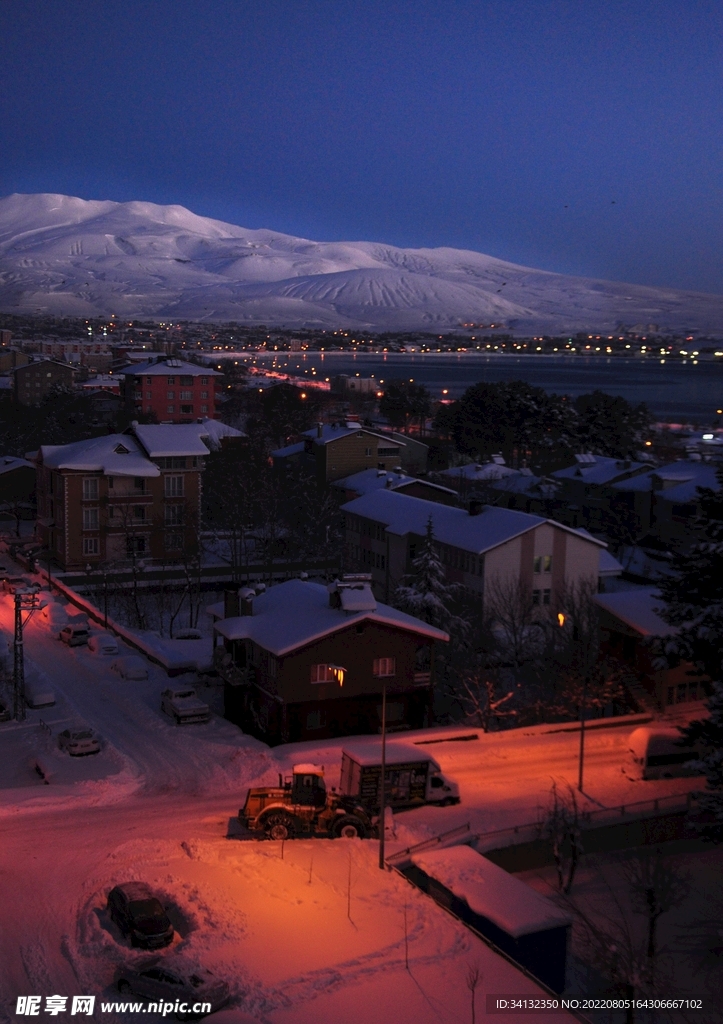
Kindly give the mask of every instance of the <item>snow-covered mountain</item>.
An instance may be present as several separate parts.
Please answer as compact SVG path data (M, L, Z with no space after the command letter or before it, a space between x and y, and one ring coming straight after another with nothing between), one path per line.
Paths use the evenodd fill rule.
M298 326L366 328L370 330L451 329L463 322L504 324L516 333L555 332L593 328L602 331L655 323L662 329L723 333L723 296L663 289L554 274L511 264L477 252L447 248L410 250L373 242L316 242L266 230L250 230L195 215L183 207L137 202L90 201L54 194L14 195L0 199L0 311L14 312L206 320Z

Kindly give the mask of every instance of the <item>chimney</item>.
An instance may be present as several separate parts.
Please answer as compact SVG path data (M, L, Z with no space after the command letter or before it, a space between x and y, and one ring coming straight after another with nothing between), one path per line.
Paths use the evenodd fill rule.
M316 425L317 429L317 438L322 438L323 434L323 423L319 422L318 421Z
M239 593L240 608L239 613L242 616L253 616L253 603L256 595L254 590L250 588L240 588Z
M235 589L226 589L224 592L224 618L238 617L240 614L240 606L239 591Z
M468 511L470 516L477 516L481 514L483 510L483 503L479 500L475 499L471 499L468 504Z

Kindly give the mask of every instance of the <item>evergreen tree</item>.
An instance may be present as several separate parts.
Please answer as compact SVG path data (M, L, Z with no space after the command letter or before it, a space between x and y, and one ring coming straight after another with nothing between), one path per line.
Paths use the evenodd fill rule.
M431 514L427 523L426 534L420 550L412 562L412 573L404 577L396 589L394 597L395 606L431 625L448 632L453 639L461 639L467 632L467 621L454 613L453 608L459 597L459 585L447 583L445 570L436 547Z
M709 812L713 820L701 825L701 833L714 842L723 841L723 468L718 473L719 489L700 488L699 514L694 524L696 539L689 548L676 554L671 565L675 573L661 582L660 589L666 603L661 612L666 621L678 628L676 634L666 639L664 651L669 661L688 661L694 666L693 671L698 677L709 681L712 692L707 704L710 714L709 719L692 722L683 732L683 742L702 744L706 750L700 760L707 778L707 788L703 800L703 809Z

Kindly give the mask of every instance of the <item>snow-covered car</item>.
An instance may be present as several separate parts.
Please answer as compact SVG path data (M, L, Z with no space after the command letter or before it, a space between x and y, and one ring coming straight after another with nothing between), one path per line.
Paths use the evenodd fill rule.
M166 688L161 695L161 710L175 720L178 725L200 722L206 722L210 720L210 707L198 697L194 689L187 687L181 688Z
M34 709L48 707L54 705L56 701L55 693L49 685L40 680L26 680L25 687L25 700L29 707Z
M100 752L101 747L99 739L91 729L84 728L66 729L59 733L58 742L59 748L72 756L84 756Z
M119 654L119 647L116 639L112 634L105 632L90 635L88 642L88 648L92 653L109 656L111 655L115 656Z
M174 929L163 906L154 891L143 882L134 881L116 885L108 894L107 911L124 936L130 939L132 945L152 949L168 945L173 939Z
M71 623L61 629L58 635L60 640L70 646L76 646L87 645L90 634L87 626L77 625Z
M55 601L51 600L41 606L41 616L48 624L52 632L58 633L62 628L68 624L69 617L65 606Z
M170 1002L175 1006L177 1001L183 1006L175 1013L179 1021L201 1017L201 1004L210 1004L210 1013L225 1005L229 997L228 985L203 968L182 962L170 962L166 959L156 958L141 963L123 965L117 968L115 974L115 983L121 995L129 993L154 1002Z
M127 655L115 659L109 666L111 670L122 678L128 680L141 680L148 678L148 669L146 664L140 656L132 655Z

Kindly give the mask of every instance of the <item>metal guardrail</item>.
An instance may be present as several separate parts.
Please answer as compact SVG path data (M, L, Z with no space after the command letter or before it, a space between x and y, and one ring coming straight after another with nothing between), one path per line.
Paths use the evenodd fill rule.
M470 823L457 827L389 855L386 859L386 863L392 867L411 858L413 854L428 849L450 845L454 845L454 841L468 835L470 841L475 838L475 834L471 831Z

